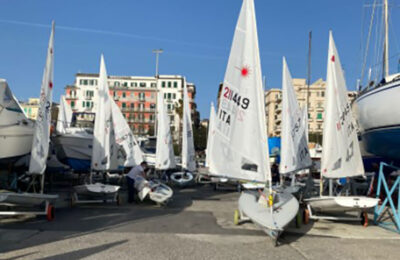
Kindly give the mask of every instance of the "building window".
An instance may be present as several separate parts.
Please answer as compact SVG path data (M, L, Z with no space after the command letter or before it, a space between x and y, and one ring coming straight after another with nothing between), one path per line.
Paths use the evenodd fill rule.
M173 99L176 99L176 93L173 93Z
M122 94L123 99L124 98L126 98L126 93L124 91Z
M320 130L321 128L321 124L318 124L317 126L318 128L316 129Z
M86 107L90 108L88 107L90 107L90 102L88 100L86 103Z
M140 94L139 92L139 98L140 100L144 100L145 98L145 93L141 92Z
M145 82L141 82L140 85L140 87L146 87L146 83Z
M85 101L82 102L82 107L85 107Z
M308 113L308 119L311 119L311 115L312 114Z
M317 119L323 120L322 119L322 113L317 113Z
M165 88L165 81L162 81L162 88Z
M167 97L170 101L171 97L171 93L168 93L167 96Z
M177 88L178 85L177 82L174 82L174 88Z
M126 82L124 82L123 85L124 87L128 87L128 83Z
M324 91L321 91L321 97L324 97Z
M131 103L130 106L133 110L134 107L134 103Z
M174 118L174 116L172 114L170 117L170 122L173 122Z
M75 106L75 102L73 101L71 101L71 107L74 107Z
M150 106L151 109L155 109L156 107L155 103L151 103Z
M122 104L122 108L126 108L126 103L124 101Z
M168 88L171 88L171 83L172 82L168 81Z
M164 99L166 99L167 95L168 94L164 93Z
M156 87L156 83L151 83L151 87L154 88Z
M120 82L116 81L115 80L114 85L115 87L119 87L120 86Z

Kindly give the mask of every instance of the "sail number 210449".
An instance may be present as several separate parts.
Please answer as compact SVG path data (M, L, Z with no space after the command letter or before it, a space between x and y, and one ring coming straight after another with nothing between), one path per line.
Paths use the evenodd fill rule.
M224 92L223 96L230 101L232 101L239 107L240 107L245 110L249 107L250 101L248 98L244 97L242 98L240 94L236 92L229 88L230 87L225 86L224 88Z

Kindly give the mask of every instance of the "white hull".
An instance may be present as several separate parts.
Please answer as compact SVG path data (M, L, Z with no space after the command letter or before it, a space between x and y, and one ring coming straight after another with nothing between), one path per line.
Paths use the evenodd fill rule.
M20 157L26 155L30 153L32 147L33 129L33 124L30 123L26 125L16 125L8 127L0 128L0 161L6 161L7 159L11 159Z
M45 203L47 201L51 202L56 200L57 198L58 200L58 195L43 194L37 193L26 193L4 192L0 192L0 205L15 206L25 206L29 207L34 206L38 206Z
M68 158L83 160L91 160L92 151L93 135L87 132L83 129L68 133L56 136L56 142L58 146L62 149L63 155Z
M329 213L342 212L358 211L368 209L376 206L379 200L379 199L372 198L360 196L323 196L321 197L306 199L304 201L311 206L312 209L319 212L325 212Z
M289 193L283 193L279 192L275 193L273 211L272 211L270 207L264 204L259 203L260 192L255 191L246 191L241 193L239 200L239 211L257 225L261 227L265 233L266 233L274 239L277 239L280 234L284 229L296 216L299 208L299 204L296 198Z
M356 100L353 105L353 109L356 114L356 116L360 130L363 143L366 152L376 155L392 159L400 159L400 102L398 102L400 95L400 81L396 80L388 83L369 91L362 93Z
M109 198L114 198L116 194L119 190L121 186L109 185L100 183L97 183L93 184L86 184L77 186L73 186L76 193L80 196L94 197Z
M192 173L188 172L173 172L170 177L172 182L176 185L181 186L185 186L190 184L194 182L194 176Z
M141 177L137 177L135 180L135 187L138 192L139 198L143 201L147 196L151 200L159 204L164 204L168 202L172 197L173 195L173 191L171 188L166 185L156 181L148 181Z

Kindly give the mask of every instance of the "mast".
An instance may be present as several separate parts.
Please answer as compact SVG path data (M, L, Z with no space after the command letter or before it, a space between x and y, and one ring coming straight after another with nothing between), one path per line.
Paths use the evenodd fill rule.
M308 116L309 98L309 90L311 78L311 51L312 31L310 31L309 34L309 40L308 53L308 57L307 74L307 87L306 102L307 120L307 128L308 126Z
M384 78L388 76L389 74L389 44L388 35L389 31L388 18L388 0L384 0L384 10L385 34L384 53L384 70L383 68L384 74Z

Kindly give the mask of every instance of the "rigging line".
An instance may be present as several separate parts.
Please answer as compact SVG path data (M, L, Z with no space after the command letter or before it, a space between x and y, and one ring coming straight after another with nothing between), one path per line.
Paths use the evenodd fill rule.
M395 42L395 44L397 53L399 53L400 52L399 43L397 36L397 34L395 32L392 20L392 15L389 15L390 28L392 31L391 36L392 34ZM393 11L392 9L391 12Z
M369 48L370 39L372 30L373 21L375 16L376 0L374 0L371 17L368 34L367 40L366 47L364 55L363 64L362 62L361 76L361 80L363 80L364 76L365 69L367 56Z

